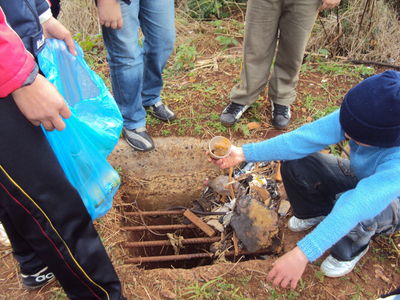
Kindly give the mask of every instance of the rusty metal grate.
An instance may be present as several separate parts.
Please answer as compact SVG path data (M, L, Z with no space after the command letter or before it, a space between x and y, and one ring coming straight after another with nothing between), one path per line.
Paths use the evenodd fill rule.
M231 260L236 260L243 256L253 256L272 253L270 248L253 251L247 251L243 249L239 249L236 242L234 249L228 249L222 253L212 253L209 249L211 244L221 242L227 238L224 233L214 232L207 232L207 228L201 228L203 224L195 224L182 217L192 213L187 210L183 209L181 210L166 210L146 211L124 212L129 224L141 224L139 225L122 227L123 230L129 233L129 241L125 242L124 246L132 256L125 259L125 264L137 264L151 268L167 266L184 267L188 265L192 267L200 265L208 264L222 255ZM173 242L166 236L174 233L183 237L180 241L180 245L184 247L177 254L174 249ZM155 219L157 224L153 224Z

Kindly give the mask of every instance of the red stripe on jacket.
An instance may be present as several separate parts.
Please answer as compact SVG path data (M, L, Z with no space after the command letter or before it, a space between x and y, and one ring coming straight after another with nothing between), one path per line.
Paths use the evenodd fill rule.
M0 6L0 98L3 98L7 96L23 84L34 68L34 57L26 50L22 41L13 29L7 24L5 15Z

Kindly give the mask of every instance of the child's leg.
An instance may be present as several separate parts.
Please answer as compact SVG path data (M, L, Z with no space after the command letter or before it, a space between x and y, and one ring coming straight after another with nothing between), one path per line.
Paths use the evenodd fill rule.
M350 172L349 161L326 154L316 153L301 159L282 162L281 172L285 189L292 206L294 214L297 218L302 219L312 218L328 214L331 210L336 199L336 194L354 188L358 181L356 177Z
M350 261L365 249L374 235L383 233L390 234L400 228L400 208L399 199L395 199L387 208L374 218L369 220L366 220L360 223L344 237L331 248L331 255L336 259L340 261Z

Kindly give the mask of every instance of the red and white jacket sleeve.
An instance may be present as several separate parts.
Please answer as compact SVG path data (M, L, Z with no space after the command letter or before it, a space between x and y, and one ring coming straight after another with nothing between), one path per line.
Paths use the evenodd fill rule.
M33 56L26 50L22 41L14 30L7 24L5 15L0 6L0 98L3 98L7 96L22 85L34 69L35 63Z

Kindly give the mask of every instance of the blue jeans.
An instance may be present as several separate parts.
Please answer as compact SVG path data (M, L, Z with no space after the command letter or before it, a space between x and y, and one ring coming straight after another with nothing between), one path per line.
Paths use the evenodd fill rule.
M163 85L162 72L167 61L173 49L175 39L174 6L174 0L132 0L130 5L120 0L123 22L123 28L115 30L103 26L102 30L104 41L108 54L107 58L109 63L113 92L115 98L124 119L124 127L128 129L135 129L146 125L146 112L143 106L151 106L160 100L160 93ZM141 47L138 33L139 27L145 36Z

